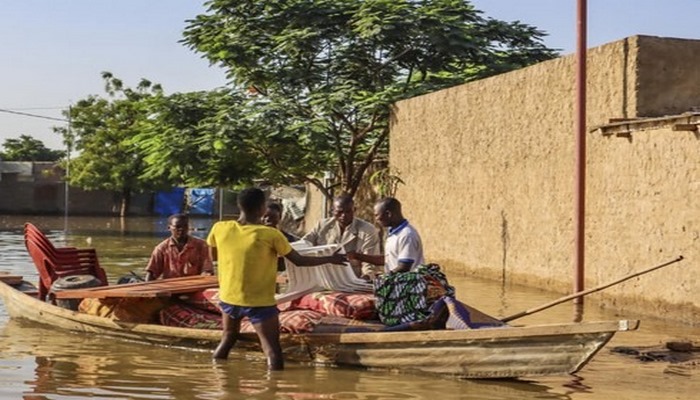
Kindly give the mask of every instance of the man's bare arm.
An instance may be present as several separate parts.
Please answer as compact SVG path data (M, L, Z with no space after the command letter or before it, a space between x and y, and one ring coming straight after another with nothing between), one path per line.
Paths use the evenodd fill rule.
M345 256L341 254L335 254L328 256L321 256L317 257L311 256L304 256L300 254L295 250L293 250L284 257L289 260L293 263L298 266L315 266L325 264L344 264L347 260Z

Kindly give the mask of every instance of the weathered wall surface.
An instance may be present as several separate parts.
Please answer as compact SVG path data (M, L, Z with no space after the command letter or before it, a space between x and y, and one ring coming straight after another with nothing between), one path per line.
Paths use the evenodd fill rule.
M0 162L0 213L7 214L33 214L64 215L66 206L66 186L63 180L64 172L59 165L53 162ZM104 190L87 191L71 186L68 193L68 215L113 215L119 213L120 201L120 193ZM153 215L153 209L152 203L153 193L132 193L129 215ZM224 207L225 211L237 210L233 207ZM218 209L218 200L215 207Z
M407 216L422 233L427 260L441 263L449 273L473 273L492 278L533 285L543 285L563 293L571 291L573 271L575 58L571 56L397 103L390 145L390 163L406 183L397 191ZM700 249L689 244L700 223L698 208L682 198L698 197L697 155L700 142L687 133L674 137L654 135L631 141L589 133L587 213L586 288L606 283L635 270L655 265L684 250L687 261L658 274L595 296L600 300L614 293L619 305L641 303L622 299L623 294L632 299L652 299L655 305L686 303L682 316L700 317L700 292L698 264ZM647 37L633 37L588 51L588 127L606 124L610 118L645 116L653 106L649 89L656 95L667 89L653 82L653 75L639 71L646 66L641 60L651 60L668 53L663 43L678 49L680 41ZM700 103L690 93L663 111L681 113ZM666 192L657 177L668 175L670 167L666 162L685 168L674 180L663 182ZM684 51L683 61L689 69L700 60L700 52ZM625 223L631 214L647 221L642 231L637 224ZM700 81L696 74L688 74L688 85L697 85ZM681 293L670 294L669 287L687 286ZM661 197L650 197L655 191L662 191ZM685 68L665 66L682 72ZM656 164L649 159L667 160ZM610 203L620 204L612 211ZM624 206L635 205L622 213Z
M697 132L673 131L674 122L670 121L645 130L633 129L622 137L595 132L589 138L587 214L587 262L589 266L588 279L591 285L604 283L614 279L683 255L687 259L678 264L602 292L599 296L605 304L613 304L622 309L640 307L660 315L673 315L679 319L700 323L700 205L697 200L700 195L700 136ZM695 120L700 123L700 115Z
M698 65L700 50L700 40L674 39L650 37L641 37L636 63L639 77L640 89L637 93L638 102L637 116L659 116L676 114L688 111L690 107L700 108L700 69Z

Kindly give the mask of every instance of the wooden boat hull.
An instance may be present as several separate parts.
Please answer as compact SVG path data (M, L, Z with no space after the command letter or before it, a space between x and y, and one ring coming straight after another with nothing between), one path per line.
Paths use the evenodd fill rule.
M315 363L448 375L466 378L509 378L531 376L569 374L580 370L617 332L637 329L638 321L612 321L518 327L488 328L475 330L444 330L397 332L283 334L281 339L285 354L290 360ZM140 324L126 323L76 312L43 302L5 283L0 282L0 295L10 316L72 331L84 332L161 345L206 348L213 348L220 339L221 331L171 327L152 324ZM244 335L239 346L246 348L259 348L255 335Z

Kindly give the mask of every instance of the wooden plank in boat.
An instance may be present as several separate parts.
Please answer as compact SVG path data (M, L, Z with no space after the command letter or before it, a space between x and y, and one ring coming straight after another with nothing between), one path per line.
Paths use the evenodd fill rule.
M190 277L185 277L118 285L89 288L73 289L64 290L55 292L55 297L59 299L82 298L112 298L135 297L145 297L149 298L160 297L168 297L174 294L189 293L210 288L218 287L218 281L216 276L194 276Z
M0 281L10 285L20 285L23 279L23 276L15 275L10 275L6 273L0 273Z

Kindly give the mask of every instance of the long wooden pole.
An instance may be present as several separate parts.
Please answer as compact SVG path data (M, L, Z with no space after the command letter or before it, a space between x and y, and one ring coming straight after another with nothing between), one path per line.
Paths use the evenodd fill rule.
M575 299L607 288L633 278L670 265L679 262L685 258L681 255L675 259L670 261L650 268L642 271L631 274L612 282L590 289L572 294L534 308L511 315L501 319L502 322L508 322L552 307L561 303Z

